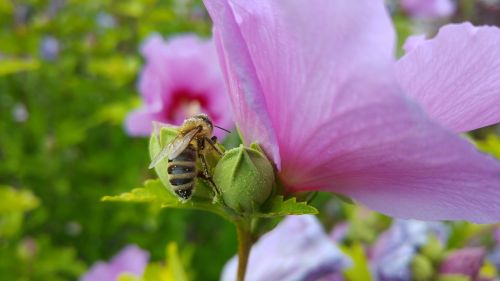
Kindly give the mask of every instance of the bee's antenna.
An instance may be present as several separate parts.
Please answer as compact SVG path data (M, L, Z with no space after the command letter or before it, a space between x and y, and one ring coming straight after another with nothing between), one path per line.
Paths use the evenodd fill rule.
M228 130L223 128L216 125L213 126L229 133L230 133L232 132Z

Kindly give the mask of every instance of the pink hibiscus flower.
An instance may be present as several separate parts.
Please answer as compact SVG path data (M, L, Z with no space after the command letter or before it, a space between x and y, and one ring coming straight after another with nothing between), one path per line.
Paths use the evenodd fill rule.
M142 46L141 51L146 60L146 64L141 73L139 84L139 90L142 96L144 103L143 107L131 113L128 117L125 124L127 132L131 135L148 136L152 133L152 121L157 121L174 125L179 125L187 118L202 112L208 114L214 123L225 128L232 128L232 117L227 109L228 103L225 93L224 83L221 71L219 67L215 48L211 40L205 40L191 34L174 37L166 42L158 35L151 36Z
M344 194L378 211L393 216L426 220L469 220L477 222L500 221L500 163L477 151L471 143L455 134L500 122L500 30L493 27L473 27L468 24L446 26L440 31L436 38L422 42L397 62L394 56L395 34L393 26L382 1L364 0L270 1L204 0L214 23L214 34L235 120L246 143L259 142L275 163L281 180L289 192L322 190Z
M478 277L480 269L483 265L486 254L486 252L483 248L477 247L470 247L457 250L449 254L440 266L439 272L444 275L450 274L455 276L456 274L466 276L470 278L469 280L476 281L480 281L484 279Z

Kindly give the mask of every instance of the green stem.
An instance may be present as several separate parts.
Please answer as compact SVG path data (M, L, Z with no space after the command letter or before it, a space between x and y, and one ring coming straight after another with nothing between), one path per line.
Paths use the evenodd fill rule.
M252 236L250 232L250 228L248 223L238 223L237 225L238 245L238 265L237 276L236 281L244 281L245 279L246 270L249 256L253 242Z

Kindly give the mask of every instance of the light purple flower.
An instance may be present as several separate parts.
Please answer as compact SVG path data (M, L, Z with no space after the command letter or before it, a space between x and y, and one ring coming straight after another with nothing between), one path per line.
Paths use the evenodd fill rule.
M337 274L345 267L350 265L350 261L337 247L325 232L317 219L309 214L301 216L289 216L272 231L263 236L252 248L249 259L246 281L265 281L269 280L282 281L341 280ZM225 265L221 280L226 281L233 281L236 274L238 258L234 257Z
M349 228L349 224L346 222L343 222L339 223L331 230L330 235L329 235L332 240L339 243L343 241L347 236Z
M124 273L128 273L137 276L142 276L148 262L149 254L145 251L134 245L129 245L123 249L115 256L112 259L109 263L101 262L95 263L85 275L80 278L80 281L116 281L119 276Z
M482 248L466 248L457 250L449 254L440 266L439 270L440 274L458 274L463 275L469 277L471 281L477 280L480 268L482 267L486 253L486 251Z
M66 0L52 0L48 6L46 12L46 13L50 20L51 19L55 17L56 17L57 13L66 5Z
M58 58L60 50L60 45L59 40L54 37L50 36L47 36L43 38L43 39L40 46L40 50L41 56L43 59L51 61L51 60L55 60Z
M395 34L393 26L382 1L366 0L353 1L349 0L272 1L204 0L215 26L214 34L231 101L231 108L238 127L246 144L258 142L277 166L280 178L289 192L318 190L334 192L349 196L373 209L392 216L425 220L469 220L477 222L500 221L500 163L478 151L457 133L500 122L500 29L492 27L473 27L468 24L446 26L436 38L424 42L397 62L394 56Z
M492 251L488 254L488 260L498 269L496 270L500 270L500 228L496 228L493 232L493 237L495 242L496 242L495 246Z
M15 121L21 123L26 122L29 117L29 113L25 105L21 103L17 103L19 104L15 104L12 110L12 116L14 120Z
M494 229L493 234L494 239L497 244L500 245L500 228L498 227Z
M111 14L104 12L99 12L96 16L96 22L98 26L104 29L108 29L115 28L116 26L116 22L115 18Z
M395 220L390 228L380 236L373 249L371 256L371 263L374 276L379 281L412 281L410 265L413 258L417 252L418 248L426 244L430 235L434 235L439 239L442 244L445 244L449 233L449 229L445 224L437 222L427 222L412 220Z
M140 50L146 61L140 77L139 88L144 103L142 107L129 115L126 121L126 130L131 135L146 136L152 132L152 121L157 121L174 125L180 125L184 119L201 112L208 114L216 125L230 129L232 125L232 119L228 107L223 78L219 66L215 49L211 40L202 39L191 33L170 38L167 42L158 35L154 35L148 38Z
M450 16L455 12L456 8L456 3L452 0L401 0L401 8L408 14L413 17L420 18L433 18L446 17Z

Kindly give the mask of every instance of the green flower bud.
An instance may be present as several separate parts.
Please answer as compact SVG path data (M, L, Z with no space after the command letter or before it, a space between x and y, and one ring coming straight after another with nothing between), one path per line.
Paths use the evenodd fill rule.
M214 170L214 181L222 193L223 200L227 206L239 212L248 213L252 213L256 211L260 205L266 201L271 194L275 180L273 167L264 154L254 149L241 146L233 149L226 152L220 160Z
M426 257L422 255L418 254L417 255L416 254L411 262L411 271L413 276L412 280L417 281L426 281L431 280L432 276L433 276L434 270L431 261Z

